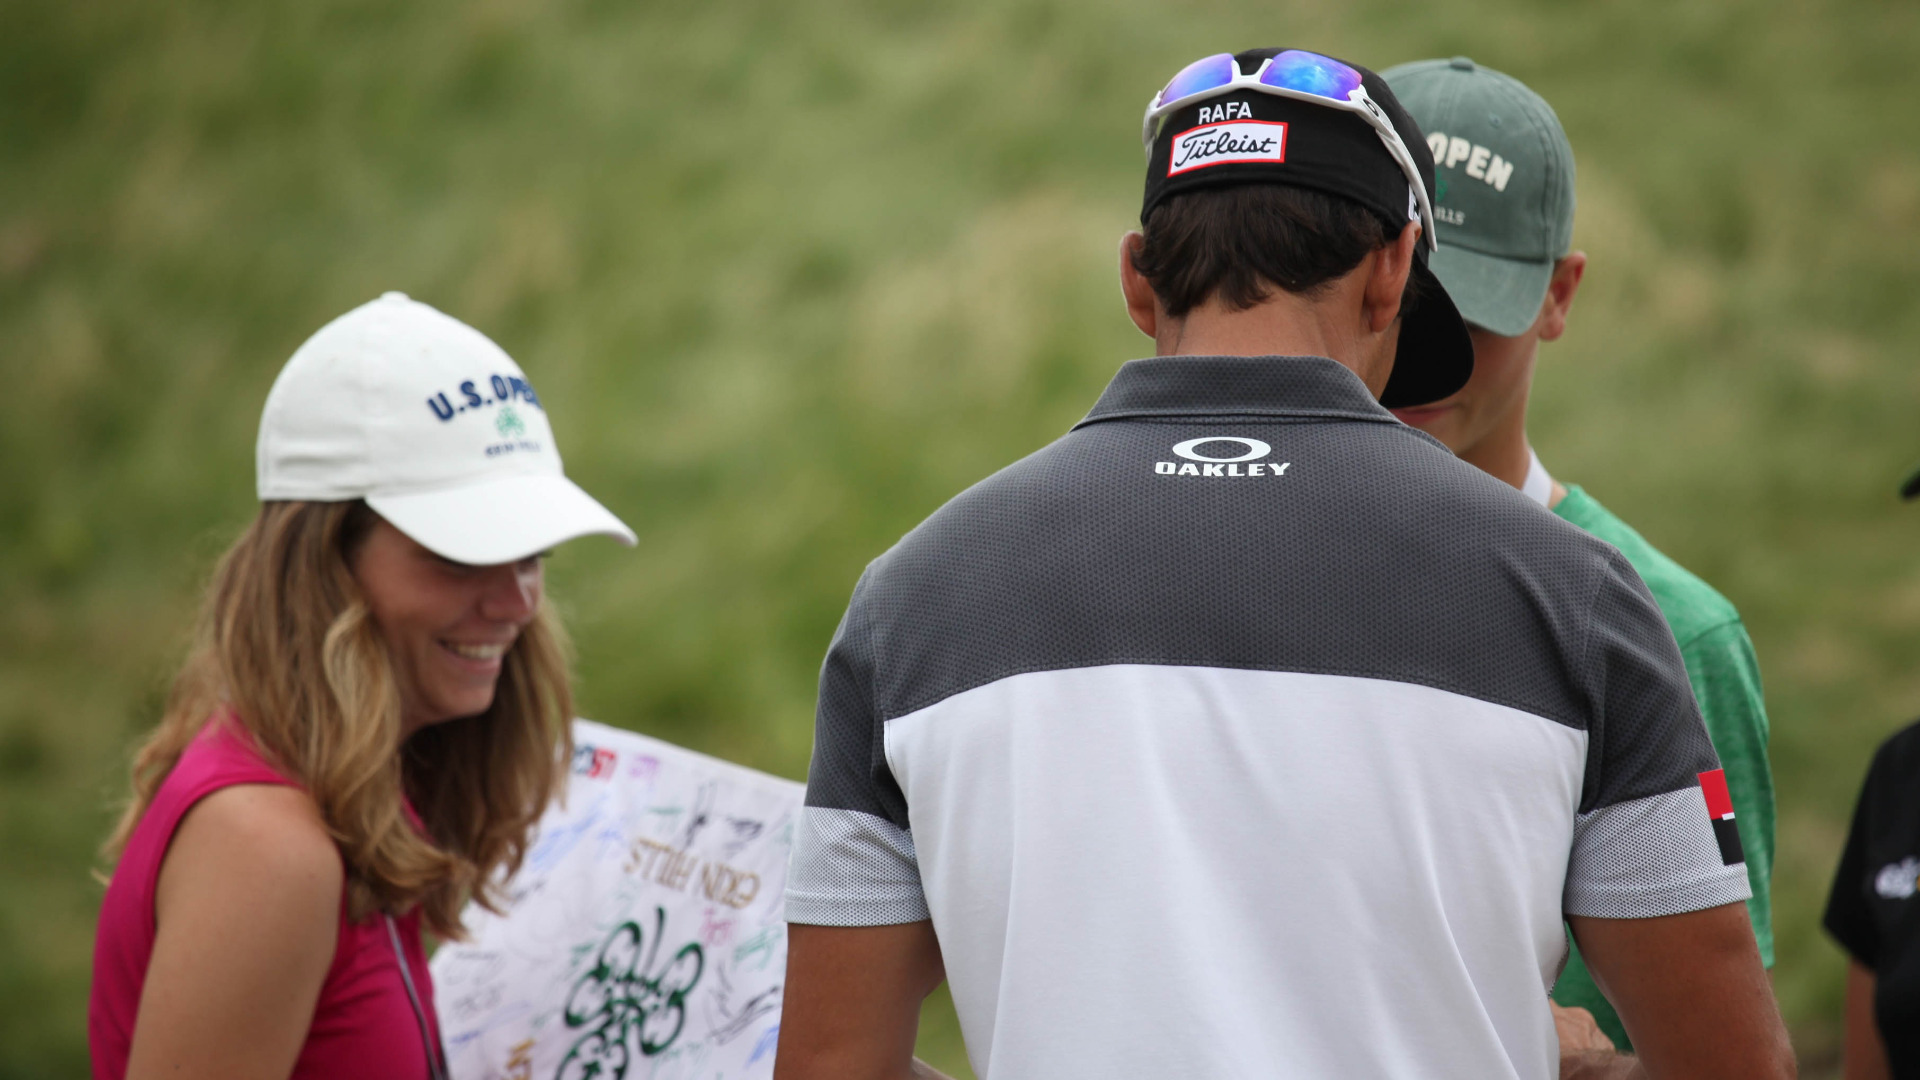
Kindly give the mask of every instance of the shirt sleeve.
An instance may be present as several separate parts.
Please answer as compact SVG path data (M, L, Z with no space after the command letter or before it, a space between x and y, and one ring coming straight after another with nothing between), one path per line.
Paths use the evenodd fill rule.
M875 707L873 634L865 601L872 568L859 584L831 644L821 672L814 746L805 799L791 857L786 898L786 918L793 923L852 927L902 924L928 918L904 797L884 757L883 718Z
M1724 769L1731 796L1751 892L1748 908L1763 963L1770 968L1774 961L1770 900L1770 880L1775 844L1775 801L1768 751L1769 722L1765 711L1757 660L1745 627L1736 619L1698 635L1680 648L1705 724Z
M1864 784L1855 809L1847 841L1832 886L1822 925L1835 940L1858 962L1870 969L1877 969L1880 950L1880 935L1868 897L1868 847L1872 826L1871 809L1884 756L1877 755Z
M1737 837L1729 840L1731 808L1723 804L1724 783L1677 646L1647 587L1619 553L1611 553L1598 580L1580 663L1590 710L1586 772L1568 870L1563 908L1570 915L1610 918L1646 918L1694 911L1748 899L1749 888Z

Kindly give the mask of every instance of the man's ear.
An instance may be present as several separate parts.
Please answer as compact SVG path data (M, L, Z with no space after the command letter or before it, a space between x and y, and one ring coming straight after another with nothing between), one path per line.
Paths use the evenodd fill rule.
M1144 243L1144 235L1137 230L1127 232L1120 241L1120 281L1129 316L1138 329L1147 336L1156 340L1162 316L1157 297L1150 281L1134 266L1134 255Z
M1573 251L1556 262L1536 325L1538 339L1551 342L1562 336L1565 330L1568 313L1587 266L1587 256L1582 251Z
M1414 255L1421 231L1419 223L1409 222L1394 241L1373 253L1372 266L1363 296L1364 314L1370 330L1375 334L1384 333L1398 316L1402 296L1413 265Z

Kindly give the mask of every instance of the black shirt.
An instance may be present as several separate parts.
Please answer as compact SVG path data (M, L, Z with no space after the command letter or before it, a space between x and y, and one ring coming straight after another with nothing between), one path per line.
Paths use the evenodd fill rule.
M1854 958L1876 974L1874 1013L1895 1078L1920 1080L1920 889L1920 726L1919 722L1890 737L1876 753L1859 800L1824 919L1826 929Z

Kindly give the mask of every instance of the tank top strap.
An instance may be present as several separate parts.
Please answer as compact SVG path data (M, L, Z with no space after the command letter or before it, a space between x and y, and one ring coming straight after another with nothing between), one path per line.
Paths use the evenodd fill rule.
M197 791L194 800L222 787L251 783L269 783L298 786L295 782L271 766L240 722L232 713L223 711L211 717L174 769L180 775L182 791Z

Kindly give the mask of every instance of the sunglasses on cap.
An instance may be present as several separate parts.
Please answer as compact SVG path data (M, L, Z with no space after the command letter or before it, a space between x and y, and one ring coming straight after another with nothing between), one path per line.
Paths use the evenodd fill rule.
M1287 50L1265 60L1254 73L1242 73L1233 54L1213 54L1187 65L1150 101L1143 122L1143 141L1149 156L1166 118L1188 104L1246 89L1355 113L1372 127L1409 182L1411 196L1416 205L1427 250L1437 250L1437 238L1429 197L1414 159L1384 110L1367 94L1360 71L1337 60L1304 50Z

